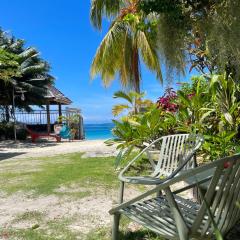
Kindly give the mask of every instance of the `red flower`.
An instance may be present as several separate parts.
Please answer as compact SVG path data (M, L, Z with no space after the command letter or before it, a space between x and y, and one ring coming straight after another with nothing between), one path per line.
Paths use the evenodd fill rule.
M176 112L178 109L178 105L173 102L177 97L177 95L175 91L171 88L170 88L166 89L166 90L163 96L164 97L160 97L157 102L157 107L160 108L164 109L166 111L172 112Z

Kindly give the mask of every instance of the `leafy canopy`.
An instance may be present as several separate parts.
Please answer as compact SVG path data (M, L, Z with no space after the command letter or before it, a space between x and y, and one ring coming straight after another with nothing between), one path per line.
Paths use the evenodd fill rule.
M218 1L204 0L194 0L188 1L175 0L171 1L165 0L140 0L139 8L147 14L157 13L159 20L158 28L161 48L170 66L182 66L182 62L188 63L189 58L185 58L189 53L192 66L202 73L221 73L225 71L237 80L240 72L240 44L239 40L240 34L240 0L222 0Z

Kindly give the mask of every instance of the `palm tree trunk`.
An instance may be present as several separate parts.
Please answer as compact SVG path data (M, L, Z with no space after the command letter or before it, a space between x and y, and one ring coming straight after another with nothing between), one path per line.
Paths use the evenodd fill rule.
M135 92L140 93L140 80L139 63L139 58L138 49L136 45L133 50L133 56L132 61L133 61L132 65L133 69L133 77L134 75L133 83L133 87L135 91ZM134 110L135 114L139 112L139 110L136 102L135 100L134 106Z
M133 59L132 57L133 62L132 67L133 65L134 80L133 84L134 90L138 93L140 93L140 79L139 62L139 58L138 49L136 45L133 50Z

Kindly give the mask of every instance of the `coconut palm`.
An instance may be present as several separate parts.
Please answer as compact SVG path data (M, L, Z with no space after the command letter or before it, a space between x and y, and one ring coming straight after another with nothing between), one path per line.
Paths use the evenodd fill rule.
M5 82L0 80L0 89L1 103L4 105L9 105L12 101L12 93L13 89L21 89L26 92L25 97L25 101L20 101L22 100L16 97L16 106L21 108L30 109L28 105L42 105L44 98L45 93L46 95L47 86L53 81L53 77L49 75L49 65L39 57L39 53L36 49L31 47L27 48L24 47L24 41L16 39L6 36L4 32L0 32L0 49L1 49L17 56L16 61L19 66L19 70L20 74L17 76L13 76L9 82Z
M100 74L105 86L107 86L119 75L122 86L131 88L140 94L141 70L141 64L142 62L152 71L156 73L156 78L162 81L161 67L159 61L157 41L157 34L153 34L152 25L150 24L145 24L146 20L142 13L137 12L137 8L138 0L126 1L118 1L112 6L108 5L113 1L105 0L93 0L92 5L91 18L95 26L101 27L101 19L104 14L109 17L116 16L111 25L106 35L102 41L95 55L91 68L91 75L93 78Z

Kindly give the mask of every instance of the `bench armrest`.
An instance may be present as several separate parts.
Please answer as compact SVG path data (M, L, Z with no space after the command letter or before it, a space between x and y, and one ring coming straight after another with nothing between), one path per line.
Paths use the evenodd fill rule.
M125 173L135 161L139 159L139 157L141 157L143 153L144 153L153 146L154 146L154 144L162 140L164 138L160 137L162 138L159 138L155 140L141 151L140 153L129 162L119 174L118 178L120 179L118 180L125 182L126 180L126 178L124 176Z

